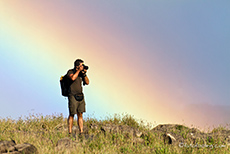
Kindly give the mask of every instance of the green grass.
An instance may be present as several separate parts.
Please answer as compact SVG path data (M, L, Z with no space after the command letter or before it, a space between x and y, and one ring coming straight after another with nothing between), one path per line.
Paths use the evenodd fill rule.
M61 115L42 116L44 115L31 115L23 119L13 120L9 118L3 119L0 120L0 140L14 140L16 144L29 143L35 146L40 154L53 153L51 154L61 153L65 154L74 153L123 153L133 153L142 154L151 153L162 154L193 153L230 153L230 149L224 141L221 135L217 136L217 138L208 138L205 140L197 140L195 144L202 145L209 145L210 147L203 147L197 148L190 145L191 141L187 135L189 131L183 126L178 126L175 130L181 133L186 142L187 146L181 147L178 145L166 145L162 139L162 134L149 132L153 124L147 123L142 120L136 120L133 116L126 114L109 116L102 120L98 120L90 117L84 119L84 127L87 127L89 135L97 136L92 140L75 140L73 137L73 141L77 142L77 145L73 148L57 150L56 145L57 141L68 136L67 125L67 119ZM133 137L126 134L119 133L101 133L100 127L106 124L112 124L122 126L128 126L143 132L142 138L144 142L142 143L133 143ZM221 127L220 128L216 128L210 133L217 133L225 129ZM92 124L99 126L94 129L89 129ZM211 145L216 146L216 147L211 148ZM226 147L217 147L222 145ZM74 124L76 127L76 119Z

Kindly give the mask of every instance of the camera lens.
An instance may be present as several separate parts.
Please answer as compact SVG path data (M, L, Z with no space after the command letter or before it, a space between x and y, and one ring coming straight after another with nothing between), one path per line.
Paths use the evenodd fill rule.
M89 67L83 64L82 67L83 65L83 69L88 70Z

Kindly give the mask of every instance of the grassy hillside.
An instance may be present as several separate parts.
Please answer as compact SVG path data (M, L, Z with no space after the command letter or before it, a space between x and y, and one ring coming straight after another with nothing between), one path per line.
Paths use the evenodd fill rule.
M155 131L151 130L150 124L144 126L144 122L134 119L133 116L127 115L116 115L108 117L104 120L99 120L91 118L84 119L84 127L85 135L81 136L78 135L78 130L75 129L76 137L68 136L67 125L67 119L61 115L44 116L40 115L32 115L22 120L23 119L16 120L8 119L10 118L0 120L0 141L7 140L7 141L14 140L16 144L29 143L35 146L40 154L51 153L55 154L58 153L128 153L144 153L142 154L151 153L214 153L230 153L230 149L228 146L228 140L220 134L226 129L220 127L215 129L210 133L208 138L197 138L193 140L188 136L190 132L182 126L176 126L174 132L173 130L174 135L180 135L183 140L183 144L179 142L173 142L176 144L170 144L164 139L165 131ZM67 137L69 137L74 144L70 147L58 148L57 145L58 141ZM213 136L209 137L213 132ZM77 126L75 121L74 125ZM131 135L135 133L137 135ZM215 135L219 133L219 135Z

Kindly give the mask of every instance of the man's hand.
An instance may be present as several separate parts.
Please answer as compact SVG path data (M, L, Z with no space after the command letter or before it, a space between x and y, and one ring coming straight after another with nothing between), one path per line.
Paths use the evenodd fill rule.
M81 71L82 71L84 67L81 65L79 67L80 72Z
M73 73L75 74L70 74L69 76L73 82L76 78L77 78L79 74L83 69L84 68L81 63L80 65L76 67L76 72Z
M80 72L81 71L82 71L84 67L81 65L80 65L76 67L76 70Z
M83 85L86 85L84 84L89 85L89 80L86 74L87 70L83 70L85 71L82 71L83 75L83 79L84 81L83 80Z
M87 72L87 70L85 69L81 72L84 74L88 73Z

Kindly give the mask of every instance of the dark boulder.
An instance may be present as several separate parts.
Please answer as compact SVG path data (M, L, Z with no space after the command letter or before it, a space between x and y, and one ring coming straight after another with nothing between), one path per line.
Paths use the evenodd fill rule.
M11 140L12 141L0 141L0 153L3 153L15 151L15 147L14 146L16 145L15 141Z
M37 148L33 145L28 143L20 144L16 145L15 141L11 140L13 141L0 141L0 153L4 153L17 154L37 154L38 152Z
M37 149L34 145L27 143L23 143L25 144L21 144L15 145L16 152L17 151L24 154L37 154L38 153Z

